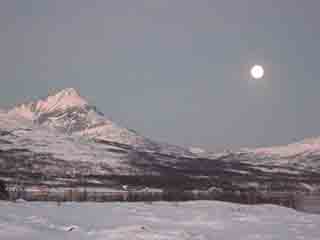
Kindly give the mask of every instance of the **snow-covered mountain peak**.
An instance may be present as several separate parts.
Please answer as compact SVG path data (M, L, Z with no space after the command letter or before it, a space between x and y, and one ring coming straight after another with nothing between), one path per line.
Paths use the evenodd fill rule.
M75 107L80 108L87 106L88 102L83 98L80 95L74 88L67 88L52 94L45 98L40 100L27 103L17 106L8 112L11 114L16 114L21 116L29 120L34 120L41 115L47 113L59 111L63 111L69 108Z
M68 89L64 89L53 95L48 97L47 99L43 101L39 101L37 105L37 109L40 111L46 111L46 112L55 110L60 109L62 110L71 107L82 107L88 105L88 102L83 98L82 98L76 90L72 88L66 88Z
M16 106L8 112L9 118L20 118L28 121L34 124L48 127L70 135L78 135L97 140L102 140L142 147L154 145L149 140L133 131L119 126L104 116L96 107L89 104L87 100L80 96L77 90L73 88L67 88L51 94L45 98Z

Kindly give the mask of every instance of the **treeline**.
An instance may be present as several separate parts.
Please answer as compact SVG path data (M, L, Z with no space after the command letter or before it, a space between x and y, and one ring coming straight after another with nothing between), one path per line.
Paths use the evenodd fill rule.
M13 201L21 198L27 201L54 201L59 203L68 201L83 202L111 202L115 201L122 202L137 202L141 201L149 203L156 201L171 201L175 202L201 200L216 200L247 204L263 204L267 203L272 204L276 204L293 208L297 208L297 204L301 198L301 193L280 192L272 192L264 193L253 191L222 191L218 190L214 191L192 191L188 190L182 191L176 190L154 191L123 191L103 192L99 192L89 189L88 190L69 189L62 191L42 191L37 192L31 191L21 191L19 192L15 191L9 192L9 199Z
M8 200L9 198L9 193L7 189L6 185L4 181L0 180L0 200Z

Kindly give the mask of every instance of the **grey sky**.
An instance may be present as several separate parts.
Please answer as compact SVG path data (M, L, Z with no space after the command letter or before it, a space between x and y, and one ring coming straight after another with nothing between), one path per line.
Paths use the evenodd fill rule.
M287 143L307 137L320 135L320 111L318 107L320 100L319 57L320 53L319 0L218 0L105 0L99 1L89 0L0 0L0 106L7 107L19 102L46 95L49 90L67 87L75 87L89 100L115 121L154 139L187 146L192 145L210 149L233 148ZM250 81L249 68L254 63L263 64L267 73L261 82Z

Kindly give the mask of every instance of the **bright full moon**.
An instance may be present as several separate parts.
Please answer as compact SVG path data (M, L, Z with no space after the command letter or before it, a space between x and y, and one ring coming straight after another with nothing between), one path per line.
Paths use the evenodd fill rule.
M255 79L261 79L264 75L264 70L262 66L260 65L254 65L251 69L251 76Z

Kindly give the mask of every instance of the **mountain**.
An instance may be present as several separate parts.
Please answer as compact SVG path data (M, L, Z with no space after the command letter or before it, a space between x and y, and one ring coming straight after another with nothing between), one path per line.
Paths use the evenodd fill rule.
M238 151L229 151L214 153L195 147L187 149L181 147L155 141L141 135L135 131L119 126L107 118L96 107L91 105L74 88L68 88L52 94L45 98L19 105L7 111L1 109L0 114L0 178L10 183L14 183L18 179L28 185L43 184L54 186L67 186L84 183L80 181L85 176L87 182L94 186L113 187L123 184L140 185L162 188L189 188L206 189L212 186L229 189L239 189L257 186L261 189L277 188L294 190L301 189L316 189L320 182L320 138L309 139L285 146L251 149L242 149Z
M117 143L128 145L135 148L151 151L162 151L168 153L194 155L186 149L176 146L153 141L137 133L136 131L118 126L117 124L106 118L102 112L96 107L91 105L73 88L66 88L47 97L47 98L36 101L23 104L13 108L7 114L11 116L20 117L37 125L44 126L69 135L84 137L98 141L116 142Z
M118 126L116 124L105 118L103 114L95 107L90 105L86 100L82 98L76 90L72 88L68 88L49 96L45 99L20 105L9 111L9 115L17 115L38 125L46 126L68 134L74 134L102 140L112 141L137 146L148 145L149 141L135 132Z

